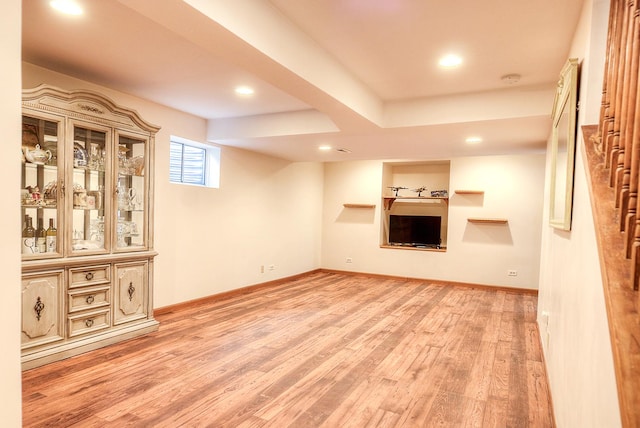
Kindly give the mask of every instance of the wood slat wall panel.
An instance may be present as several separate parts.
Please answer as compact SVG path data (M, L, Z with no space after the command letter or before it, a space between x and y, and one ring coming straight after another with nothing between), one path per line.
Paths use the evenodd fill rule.
M632 263L625 259L625 246L616 221L614 196L607 184L608 173L603 167L600 156L593 145L588 143L597 132L597 126L583 127L585 146L584 153L593 213L596 230L603 284L614 362L622 422L625 427L640 427L640 388L638 388L640 376L640 350L637 345L640 341L640 331L638 327L638 292L633 289L633 280Z
M602 165L608 172L608 181L613 190L616 211L615 215L619 218L619 230L626 233L621 238L625 244L625 255L632 261L633 275L631 286L637 290L640 286L640 223L636 215L639 209L640 201L637 196L640 177L640 101L638 80L640 69L640 0L612 0L611 5L608 41L600 119L596 141L596 150L602 153Z
M585 139L594 215L596 221L604 286L610 327L623 426L640 426L640 418L637 382L631 380L637 378L636 368L640 357L636 339L638 322L638 290L640 286L640 218L637 214L640 210L640 199L637 194L640 184L640 87L638 83L640 71L640 0L611 0L602 99L597 135L591 139ZM627 296L624 287L635 291L633 295ZM617 221L617 225L609 219L613 216ZM590 134L591 130L585 126L585 133ZM607 184L613 189L606 189L602 182Z

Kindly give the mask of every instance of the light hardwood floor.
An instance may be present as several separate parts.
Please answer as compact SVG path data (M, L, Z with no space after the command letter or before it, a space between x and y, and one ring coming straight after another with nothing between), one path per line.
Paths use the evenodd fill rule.
M318 272L271 287L264 287L164 313L158 317L161 324L158 332L23 373L23 422L26 427L464 427L553 427L553 418L536 322L536 297L531 294L491 289L473 288L426 281L379 278L328 272Z

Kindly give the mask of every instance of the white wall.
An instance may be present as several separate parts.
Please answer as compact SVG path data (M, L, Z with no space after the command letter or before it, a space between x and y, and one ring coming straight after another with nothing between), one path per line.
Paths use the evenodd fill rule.
M0 379L0 417L3 427L21 427L20 325L21 306L20 301L20 231L19 198L20 174L18 157L10 156L18 150L8 150L4 156L0 156L0 171L3 171L0 189L0 201L13 209L0 209L0 260L2 260L0 272L0 341L2 348L0 355L1 374ZM21 0L4 0L0 16L0 54L2 58L2 67L0 67L0 91L2 98L0 105L0 127L3 132L4 145L17 147L16 142L21 139L20 86L21 28Z
M382 161L339 162L325 165L325 182L323 228L322 267L331 269L454 281L469 283L535 289L538 285L541 211L543 192L545 158L544 154L451 158L448 245L447 252L420 251L380 248L381 198L383 194ZM468 217L508 218L508 225L479 225L466 222ZM485 190L484 196L453 195L454 189ZM377 204L375 209L343 208L344 203ZM507 276L507 270L518 270L518 277ZM348 257L353 263L345 263Z
M576 154L572 229L569 233L548 227L548 179L545 188L545 200L538 312L538 318L557 424L559 428L616 427L621 425L609 331L605 307L595 232L583 160L582 135L578 132L578 150ZM609 4L607 0L585 1L585 7L569 57L576 57L582 60L579 124L597 124L600 105Z
M155 263L154 306L161 307L237 288L301 273L318 268L320 264L320 232L323 180L322 164L312 163L294 163L233 148L222 147L220 189L213 189L169 184L169 138L174 135L200 142L205 142L207 121L133 96L121 93L23 62L23 87L28 88L47 83L66 89L90 89L105 94L117 103L137 110L143 119L162 127L156 137L155 174L155 248L159 253ZM264 273L260 272L260 265L268 266ZM267 270L270 265L276 266L273 271Z
M157 196L157 208L160 215L156 217L157 247L159 251L157 274L163 275L156 290L157 307L313 270L320 266L320 231L322 180L322 165L315 163L293 163L245 151L223 147L221 155L221 189L205 189L168 184L168 177L158 177L163 194ZM158 149L159 157L169 159L162 152L167 150ZM272 271L268 269L272 265L276 268Z

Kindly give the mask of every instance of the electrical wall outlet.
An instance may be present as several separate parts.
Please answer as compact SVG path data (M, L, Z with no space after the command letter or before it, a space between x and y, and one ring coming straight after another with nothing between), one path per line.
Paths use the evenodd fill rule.
M540 322L540 328L541 332L540 333L546 349L548 349L549 345L550 335L550 313L547 311L542 311L539 322Z
M508 271L507 275L510 276L517 276L518 274L517 270L508 270Z
M349 257L347 258L346 259L346 263L350 263L354 262L351 260L353 259Z
M265 267L266 266L262 265L260 267L260 273L264 273L265 271Z

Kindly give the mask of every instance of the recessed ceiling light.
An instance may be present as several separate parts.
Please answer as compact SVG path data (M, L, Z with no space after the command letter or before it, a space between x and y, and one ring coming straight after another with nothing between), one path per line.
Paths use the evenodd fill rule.
M76 1L72 0L50 0L50 6L59 11L65 14L72 15L82 15L83 11L80 5Z
M332 147L328 145L322 145L318 147L319 150L324 151L328 151L332 149Z
M449 54L444 56L439 60L439 65L442 67L447 68L451 68L459 66L462 62L462 58L460 56L453 54Z
M245 96L254 94L254 89L248 86L239 86L235 88L235 90L236 94L241 95L245 95Z
M465 141L469 144L477 144L483 141L481 137L474 136L470 136L472 137L468 137Z

